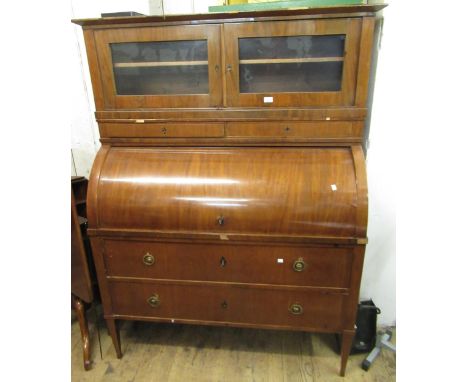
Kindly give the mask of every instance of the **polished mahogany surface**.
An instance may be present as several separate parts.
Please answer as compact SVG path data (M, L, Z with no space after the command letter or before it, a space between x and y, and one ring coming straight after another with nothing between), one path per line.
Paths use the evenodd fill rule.
M89 333L86 315L85 302L92 303L94 298L92 273L90 269L93 265L89 263L85 248L84 241L85 232L82 229L86 222L86 207L85 203L87 191L88 181L83 177L74 176L71 180L71 279L71 283L72 305L75 310L79 322L82 339L83 353L83 365L85 370L89 370L91 366L91 350L89 338Z
M246 13L100 19L74 21L83 26L102 146L97 154L90 177L87 202L89 227L106 322L119 359L122 355L117 320L144 320L243 327L334 332L342 334L341 373L343 376L355 329L355 320L365 250L368 206L365 161L362 145L367 114L370 71L380 20L375 13L385 5L371 5ZM206 44L207 54L201 58L179 47ZM112 56L114 47L125 56ZM247 49L250 55L239 54Z
M353 154L349 148L182 148L138 149L113 147L109 150L100 172L97 203L98 221L91 224L101 228L132 229L167 231L192 231L230 233L271 234L352 237L356 236L356 214L358 208L366 208L357 204L357 190Z
M72 179L71 202L71 292L80 299L89 303L93 301L93 290L88 261L83 240L81 228L81 223L86 220L83 216L78 215L78 210L83 202L86 198L87 180L83 178L77 179Z
M387 5L386 3L374 4L350 5L323 7L273 10L233 12L200 14L176 15L162 15L141 16L123 17L101 18L75 19L71 21L84 27L95 27L97 28L105 26L118 25L140 24L174 22L181 24L184 22L199 23L222 20L226 21L232 18L232 22L249 21L256 21L262 18L290 17L299 16L338 17L345 17L353 13L359 15L372 14L385 8Z
M350 286L350 268L353 257L352 247L339 248L277 245L233 244L179 243L107 239L104 244L105 253L104 258L108 278L140 278L249 283L253 281L260 284L315 286L323 288L337 288L344 293Z
M229 324L242 323L254 323L258 325L266 325L288 327L299 327L303 329L320 329L329 331L337 329L341 324L341 312L344 295L307 290L297 291L241 286L200 284L182 285L173 283L153 282L142 283L122 282L110 282L111 297L114 310L116 316L136 316L171 319L197 320ZM293 304L299 305L302 310L299 314L290 313ZM152 296L156 296L158 300L157 306L151 306L147 300Z

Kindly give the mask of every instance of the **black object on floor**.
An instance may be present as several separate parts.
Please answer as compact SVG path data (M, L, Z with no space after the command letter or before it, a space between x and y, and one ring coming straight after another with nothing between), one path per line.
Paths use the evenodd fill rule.
M377 334L377 315L381 312L379 308L375 306L375 305L371 298L370 300L361 301L358 306L356 321L356 332L350 354L368 353L375 347ZM340 343L338 340L338 352L340 352Z
M380 309L376 307L371 299L366 301L361 301L358 306L358 310L357 314L356 323L357 328L351 351L351 354L363 353L367 353L373 349L376 343L376 339L377 315L380 314Z

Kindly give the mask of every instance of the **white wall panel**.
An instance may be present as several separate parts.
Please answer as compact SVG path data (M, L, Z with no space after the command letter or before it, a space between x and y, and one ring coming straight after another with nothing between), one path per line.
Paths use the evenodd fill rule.
M392 64L392 57L395 53L392 49L393 42L392 37L398 35L391 33L397 26L391 5L384 10L385 23L381 41L382 45L379 54L373 99L371 125L369 133L369 145L367 153L367 169L369 196L369 213L368 234L369 242L367 246L361 288L361 298L372 298L382 312L378 320L381 325L392 325L396 323L396 196L395 191L396 176L394 168L397 153L395 149L395 127L390 124L389 113L395 112L389 108L388 97L394 80Z

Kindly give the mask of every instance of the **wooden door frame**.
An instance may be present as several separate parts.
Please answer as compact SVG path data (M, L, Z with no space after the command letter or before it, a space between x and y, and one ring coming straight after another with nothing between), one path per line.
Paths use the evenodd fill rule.
M354 105L361 32L362 19L358 18L339 19L287 21L236 23L225 24L224 29L226 85L226 105L232 107L288 107L301 105L306 106L350 106ZM303 35L333 35L346 34L344 53L342 87L341 91L333 92L314 92L306 93L296 92L274 93L239 93L239 66L238 39L252 37L273 37ZM273 96L275 102L264 105L263 96Z
M210 107L222 105L221 47L221 26L216 25L188 25L136 28L94 30L97 55L100 65L102 86L105 109L165 108L200 107ZM181 41L186 40L207 40L208 48L208 72L209 94L173 95L117 95L114 79L112 57L110 47L110 43L138 42Z

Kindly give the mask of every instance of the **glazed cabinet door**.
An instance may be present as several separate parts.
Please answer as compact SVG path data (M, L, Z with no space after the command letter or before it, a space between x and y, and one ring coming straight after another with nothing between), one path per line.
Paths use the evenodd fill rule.
M103 96L106 109L196 107L219 106L222 102L222 88L220 40L220 25L195 26L191 25L175 26L95 30L95 40L101 74Z
M251 107L266 106L313 106L352 105L354 101L361 23L361 19L342 19L271 22L234 23L225 25L225 35L227 102L229 106Z

